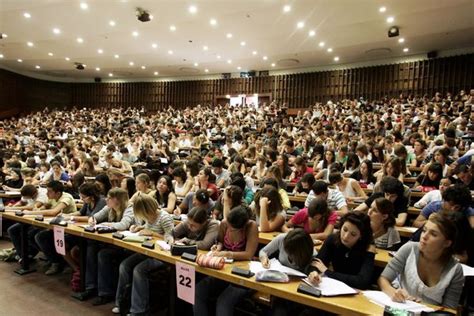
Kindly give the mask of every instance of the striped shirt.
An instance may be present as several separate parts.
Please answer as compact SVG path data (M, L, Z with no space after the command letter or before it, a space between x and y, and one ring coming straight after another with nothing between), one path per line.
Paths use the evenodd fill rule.
M164 210L160 210L157 218L155 222L154 223L150 223L146 222L144 228L152 231L159 234L163 235L165 240L169 239L167 238L172 238L172 231L174 227L174 222L172 216Z
M340 191L329 188L328 187L328 192L327 203L329 210L333 211L334 210L339 210L345 206L347 206L346 200L345 198ZM311 202L316 196L313 190L311 190L305 202L305 207L308 208Z

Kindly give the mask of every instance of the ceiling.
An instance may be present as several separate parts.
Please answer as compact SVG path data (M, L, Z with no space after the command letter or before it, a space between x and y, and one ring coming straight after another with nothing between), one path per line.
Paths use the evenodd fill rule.
M469 0L264 0L44 0L0 0L0 32L8 36L0 40L0 67L23 73L42 75L52 79L75 79L99 77L113 79L155 78L206 75L254 70L280 70L360 62L419 54L434 50L439 51L474 47L474 1ZM147 9L154 19L144 24L136 19L136 7ZM388 38L387 30L394 25L400 27L400 37ZM86 65L85 70L75 70L75 61ZM190 13L189 6L195 6L198 12ZM284 12L285 4L291 7L290 12ZM391 24L385 20L390 16L395 19ZM82 9L80 3L87 3L88 9ZM59 35L53 32L54 27L60 29ZM298 29L298 22L304 22L304 26ZM217 23L211 26L210 19L215 19ZM378 12L383 5L386 12ZM175 31L170 30L171 25L176 27ZM310 36L309 31L314 31L314 36ZM229 32L233 38L226 38ZM403 37L404 43L397 42ZM109 24L113 19L115 26ZM76 41L80 36L82 43Z

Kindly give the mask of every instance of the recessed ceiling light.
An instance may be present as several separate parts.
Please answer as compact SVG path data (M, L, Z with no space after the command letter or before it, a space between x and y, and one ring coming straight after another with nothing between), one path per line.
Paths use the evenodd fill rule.
M95 68L96 71L100 71L100 68L98 67Z
M199 65L196 61L194 64L195 67L198 67Z
M0 58L4 58L4 55L2 54L0 54Z
M197 7L194 5L190 5L192 6L189 6L188 10L191 14L195 14L197 11Z
M379 12L383 13L384 12L386 11L386 7L384 6L383 6L379 8Z
M17 59L17 62L22 63L24 61L21 59Z
M230 60L227 60L227 63L230 64L232 63L232 60L228 59Z
M238 66L237 69L240 70L241 70L241 66Z
M114 58L118 59L120 57L117 53L116 55L115 53Z
M0 34L3 35L0 37L4 38L7 38L8 36L8 35L4 33Z
M211 24L209 25L216 26L217 24L217 20L213 18L211 18L209 22Z
M405 39L403 38L399 38L398 41L400 43L404 43L405 41Z
M149 15L149 19L152 20L153 20L154 16L153 15Z
M38 65L35 66L36 69L40 69L41 67Z
M141 69L145 70L147 68L145 66L141 66Z
M333 51L333 49L332 48L328 48L327 51L328 53L329 51L329 53Z
M285 5L283 8L283 12L285 12L286 13L291 11L291 6L289 5Z
M158 44L154 43L152 43L151 47L152 45L152 48L156 49L158 46Z
M27 12L24 12L23 15L24 17L29 19L30 17L31 19L31 14Z
M386 23L393 23L394 21L394 17L390 17L392 16L388 17L386 21L388 22Z
M138 37L139 33L137 31L133 31L132 34L132 36L137 37Z
M129 63L130 66L134 66L134 62L132 61L130 62Z
M115 26L116 24L116 22L112 20L110 21L109 22L110 27L111 26Z
M269 58L267 56L263 56L263 60L267 60Z
M309 36L311 37L315 36L316 32L314 30L310 30L308 33Z
M79 37L75 40L79 43L83 43L85 41L81 38Z
M35 45L31 42L27 42L27 46L32 47Z
M55 55L51 52L49 52L48 54L49 56L53 56Z
M409 50L409 48L405 48L404 47L403 52L408 52Z
M108 74L109 77L113 77L113 74L111 73Z
M239 44L242 46L246 46L246 42L244 41L243 41Z
M57 35L61 33L61 30L58 28L53 28L53 33Z
M176 31L176 26L172 25L169 27L170 31Z
M257 55L257 51L253 51L252 53L253 55Z
M305 25L306 24L302 21L301 21L297 23L297 28L303 28Z
M88 9L88 4L84 2L82 2L81 4L80 2L80 7L81 9L86 10Z
M155 76L159 74L159 72L155 71L154 74Z
M221 59L221 56L219 55L215 56L218 58L216 59Z
M231 33L227 33L226 36L228 39L232 38L233 36L233 34Z
M208 50L208 46L203 46L203 50L206 51Z
M70 58L69 57L65 57L66 62L67 61L70 61Z
M324 47L325 45L325 41L324 43L323 41L319 43L319 47Z
M99 49L97 50L98 54L103 54L103 49Z
M207 69L203 70L207 73L210 71Z
M335 62L339 61L339 57L337 55L335 58L334 56L334 61L337 61Z
M174 53L172 52L174 51L170 50L169 49L168 54L172 55Z
M272 63L271 66L274 67L277 65L274 63Z

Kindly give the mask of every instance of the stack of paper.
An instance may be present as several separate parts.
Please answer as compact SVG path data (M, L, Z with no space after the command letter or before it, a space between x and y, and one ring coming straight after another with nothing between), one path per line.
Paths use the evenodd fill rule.
M249 265L252 272L255 273L266 270L276 270L284 273L290 276L302 277L306 277L306 274L303 273L294 269L284 266L275 258L270 260L270 267L269 269L265 269L259 261L251 261Z
M316 288L320 290L322 296L329 296L350 295L357 294L357 291L344 283L335 279L327 277L323 277L320 283L316 286L311 284L308 279L303 279L307 284Z
M413 312L416 314L420 314L422 311L429 312L434 311L433 309L419 303L411 301L407 301L404 303L399 303L392 301L390 297L381 291L363 291L364 295L371 301L376 304L383 306L388 306Z

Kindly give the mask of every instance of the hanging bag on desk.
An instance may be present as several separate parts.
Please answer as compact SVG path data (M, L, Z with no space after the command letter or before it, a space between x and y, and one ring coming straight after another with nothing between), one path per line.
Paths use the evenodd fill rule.
M225 263L225 259L223 257L209 256L205 254L199 254L197 258L196 262L199 266L204 267L206 267L214 269L223 269Z

